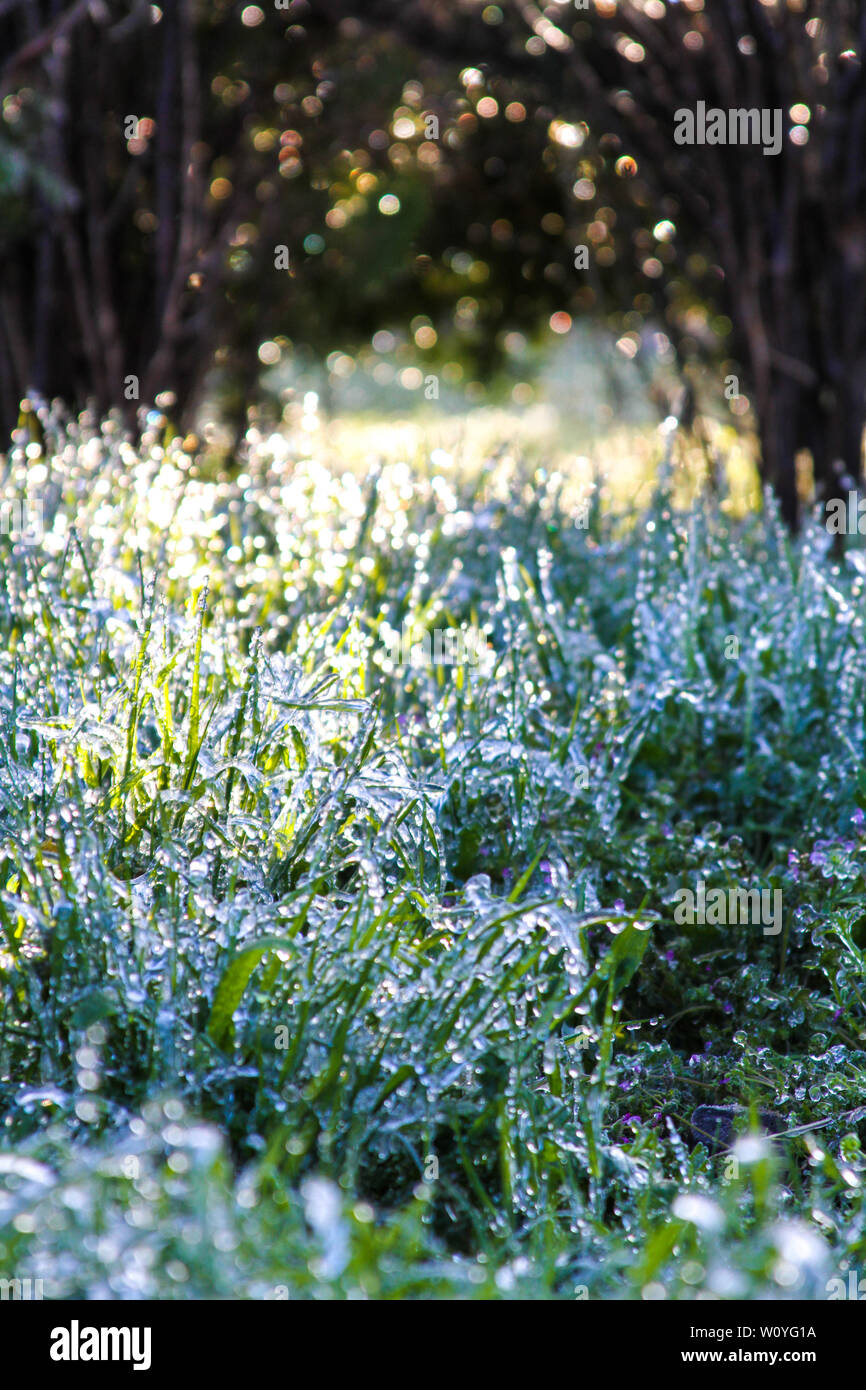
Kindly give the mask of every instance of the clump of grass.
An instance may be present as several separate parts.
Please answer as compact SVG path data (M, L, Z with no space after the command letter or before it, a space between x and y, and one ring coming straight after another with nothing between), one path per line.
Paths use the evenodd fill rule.
M863 720L866 667L860 570L833 561L817 524L793 545L768 511L736 522L712 499L678 511L664 480L631 519L592 504L582 527L568 480L508 455L384 465L363 481L329 457L290 456L285 439L250 437L242 465L226 471L147 430L134 450L111 421L46 419L46 455L21 439L6 460L6 494L41 492L46 531L39 548L0 537L0 1276L41 1277L59 1297L469 1296L824 1297L828 1278L861 1257L864 1238L860 1133L864 1073ZM783 891L784 931L675 925L672 894L695 880ZM687 1145L694 1106L727 1101L781 1111L795 1130L786 1160L755 1144L730 1159ZM415 631L480 628L490 648L478 665L395 667L392 638L407 622Z

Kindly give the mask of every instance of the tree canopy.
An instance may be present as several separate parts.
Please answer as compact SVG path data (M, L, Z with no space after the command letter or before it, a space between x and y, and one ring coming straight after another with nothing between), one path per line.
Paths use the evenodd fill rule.
M755 412L765 467L790 521L796 520L795 454L810 449L819 490L828 488L841 467L858 477L866 382L863 146L866 106L861 60L866 20L854 0L727 0L723 3L595 0L592 4L423 0L301 0L267 5L169 0L164 5L9 0L1 7L0 134L0 249L5 269L0 307L3 422L10 425L26 390L128 408L170 391L189 420L206 383L218 385L227 412L241 420L263 367L290 353L317 355L339 376L387 342L415 385L430 371L450 381L488 380L535 333L567 334L585 316L613 327L622 353L650 371L658 361L713 367L705 381L718 397L731 376L743 384L725 408ZM702 108L779 113L780 150L770 155L758 144L679 143L678 112Z

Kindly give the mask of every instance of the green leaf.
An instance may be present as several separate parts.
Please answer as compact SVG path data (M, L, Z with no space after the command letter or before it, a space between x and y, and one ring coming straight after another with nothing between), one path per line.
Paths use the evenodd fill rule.
M593 977L595 981L607 980L611 982L614 997L624 990L637 970L649 940L649 924L645 919L641 921L631 921L614 937L612 945L600 963Z
M86 1028L97 1022L116 1014L118 1010L118 1001L113 992L95 987L86 990L80 998L72 1014L70 1021L73 1028Z
M264 937L241 949L234 957L225 971L216 990L207 1026L208 1034L219 1047L226 1048L232 1040L234 1014L240 1003L254 969L265 954L273 950L297 951L296 943L285 937Z

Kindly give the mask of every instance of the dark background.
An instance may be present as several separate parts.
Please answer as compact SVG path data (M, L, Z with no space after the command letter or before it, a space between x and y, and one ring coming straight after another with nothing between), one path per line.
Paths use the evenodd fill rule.
M866 37L866 8L852 0L638 0L536 5L526 0L380 0L239 4L224 0L121 3L116 0L0 0L0 426L7 437L27 392L124 410L133 425L138 405L168 398L179 427L188 428L206 392L240 435L250 405L266 397L258 348L272 339L300 361L356 351L380 329L393 329L405 361L449 379L491 383L509 372L509 333L531 339L592 321L631 337L633 365L653 388L660 340L685 387L679 413L728 408L724 379L735 374L760 437L764 473L790 522L796 524L795 454L809 450L819 498L859 478L866 388L866 99L861 58ZM674 112L702 100L711 106L783 109L783 150L774 158L753 147L675 145ZM590 251L586 269L574 268L578 244ZM438 120L438 139L425 139L425 118ZM289 269L276 268L277 246L285 246Z

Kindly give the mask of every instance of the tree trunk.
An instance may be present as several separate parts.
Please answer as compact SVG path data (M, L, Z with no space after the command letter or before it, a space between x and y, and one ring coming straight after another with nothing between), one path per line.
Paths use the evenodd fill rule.
M770 484L778 500L782 519L792 529L797 529L799 512L796 484L795 456L798 448L799 388L795 382L774 373L769 386L768 399L758 410L763 480Z

